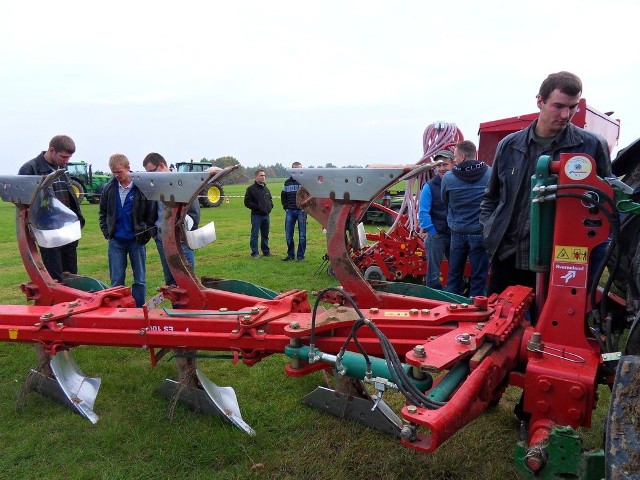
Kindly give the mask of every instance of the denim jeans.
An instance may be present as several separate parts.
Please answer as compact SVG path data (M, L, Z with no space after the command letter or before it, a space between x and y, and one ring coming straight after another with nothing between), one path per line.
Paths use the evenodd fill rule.
M463 278L466 261L468 256L471 268L469 297L485 295L486 281L489 268L489 260L488 253L485 248L483 242L482 234L461 234L451 233L451 240L448 279L446 290L452 293L461 295L464 293L463 282Z
M270 221L269 215L263 215L251 214L251 229L250 246L252 255L256 255L259 253L258 248L258 234L260 234L261 239L260 246L264 255L270 253L269 244L268 246Z
M287 209L285 219L285 235L287 246L287 256L292 259L296 257L294 238L295 225L298 224L298 242L297 259L302 259L305 257L306 245L306 235L307 213L299 209Z
M155 240L161 263L164 277L165 285L176 285L176 282L173 276L169 267L165 256L161 238L158 235ZM181 245L183 253L187 261L195 273L195 252L189 248L186 243L182 242Z
M448 234L438 234L438 236L434 237L430 235L426 238L425 246L427 257L427 268L425 280L426 286L435 289L442 289L442 285L440 280L441 272L441 264L444 257L449 258L449 253L451 240L451 236Z
M146 246L141 244L137 243L135 239L126 240L110 239L108 246L108 256L111 287L125 285L127 262L127 256L130 260L133 274L132 295L135 300L137 307L142 307L146 299Z

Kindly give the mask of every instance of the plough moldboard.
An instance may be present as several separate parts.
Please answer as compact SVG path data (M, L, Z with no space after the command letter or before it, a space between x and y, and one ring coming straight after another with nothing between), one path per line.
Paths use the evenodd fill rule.
M534 327L526 315L534 299L532 288L513 285L497 296L468 299L434 291L423 286L366 281L349 254L347 236L358 235L356 225L374 198L390 186L420 172L425 166L358 169L293 169L292 174L303 186L298 197L299 205L326 227L328 256L341 287L319 291L312 305L304 289L280 293L214 278L197 278L179 247L183 237L194 249L205 245L216 235L212 224L192 233L183 227L187 207L207 184L221 179L235 167L216 173L132 173L135 183L149 199L164 202L163 241L165 255L177 285L164 287L141 308L136 308L129 287L106 288L85 277L68 276L63 284L53 281L42 264L29 218L34 199L57 177L57 172L47 177L9 176L0 177L0 196L17 207L17 239L29 280L21 288L33 305L5 305L0 313L0 341L34 343L41 366L27 373L35 390L62 402L94 423L99 419L93 408L101 379L85 377L73 356L73 348L80 345L115 346L145 348L153 365L169 351L176 356L177 379L167 379L159 388L159 393L176 399L192 410L218 416L253 436L257 433L243 417L233 388L217 386L198 369L197 351L228 351L239 361L252 366L271 354L285 354L289 359L285 374L296 377L327 369L338 379L336 390L321 387L304 398L304 402L340 417L351 419L399 437L404 446L429 453L499 400L508 384L523 388L522 407L529 424L528 439L520 445L521 458L516 458L525 474L535 475L551 465L555 472L584 467L581 460L570 466L549 462L548 447L558 428L588 427L596 400L595 387L604 378L601 344L583 328L587 305L587 280L564 285L558 274L574 267L551 262L549 289ZM557 245L576 245L589 250L606 239L610 229L602 212L585 205L585 198L544 199L555 205L556 221L553 242ZM400 412L394 412L382 399L387 390L400 392L407 400ZM592 174L579 182L613 195L612 187ZM552 165L560 185L577 183L562 173L562 166ZM568 212L576 210L594 220L586 223ZM160 307L164 299L171 301L172 308ZM590 233L580 236L575 232L587 229Z

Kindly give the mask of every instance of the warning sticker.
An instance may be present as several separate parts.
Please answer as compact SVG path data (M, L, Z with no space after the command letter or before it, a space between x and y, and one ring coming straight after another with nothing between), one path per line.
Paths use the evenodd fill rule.
M588 247L568 246L557 245L555 246L554 259L557 261L564 261L568 262L586 264L588 260Z
M552 274L552 285L559 286L563 286L581 288L585 288L587 283L587 264L579 264L560 262L555 262Z

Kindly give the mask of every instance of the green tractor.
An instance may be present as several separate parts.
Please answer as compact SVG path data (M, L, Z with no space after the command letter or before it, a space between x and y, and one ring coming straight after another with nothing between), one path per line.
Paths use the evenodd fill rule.
M99 203L101 193L104 186L111 178L111 174L94 174L92 170L92 166L83 161L79 162L69 162L67 166L67 171L71 179L72 187L78 199L78 203L82 203L86 197L90 203Z
M224 198L224 191L222 185L218 182L209 183L204 190L200 192L199 200L202 207L218 207L222 202ZM214 165L210 162L206 161L176 162L176 170L179 172L203 172Z

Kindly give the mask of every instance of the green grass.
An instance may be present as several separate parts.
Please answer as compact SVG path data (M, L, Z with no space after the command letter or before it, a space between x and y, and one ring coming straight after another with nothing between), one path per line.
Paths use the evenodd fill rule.
M508 479L516 477L512 456L519 425L512 412L520 391L510 387L500 403L447 441L434 454L423 454L403 447L398 440L350 422L342 421L302 405L298 400L324 382L319 373L297 379L284 376L285 357L277 354L250 368L224 360L200 360L199 367L219 386L234 386L244 419L258 432L254 438L214 417L198 416L179 406L169 421L169 402L153 392L165 378L177 378L173 362L164 359L153 369L145 350L81 346L73 351L84 374L103 378L95 408L100 420L95 426L52 401L31 392L23 409L16 413L16 398L29 369L35 366L35 355L32 345L0 343L0 478L69 479L336 479L340 478L393 479ZM281 262L287 248L284 239L284 213L277 198L282 184L271 180L270 187L277 200L271 219L272 258L249 259L249 214L242 202L245 185L224 186L231 203L202 211L202 222L215 221L218 241L196 252L197 274L247 280L280 292L300 287L311 292L337 283L322 270L316 273L327 247L319 224L309 218L307 262ZM27 280L15 239L14 205L1 202L0 207L0 256L3 272L0 283L2 304L27 304L18 285ZM106 243L97 227L97 206L84 203L82 209L87 220L79 250L79 272L107 281ZM593 428L584 435L589 448L599 448L608 395L603 387ZM148 248L148 297L162 284L162 275L155 248ZM402 400L391 394L388 401L398 405Z

